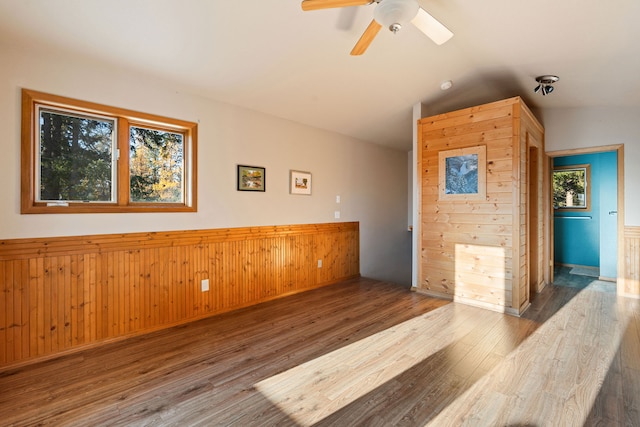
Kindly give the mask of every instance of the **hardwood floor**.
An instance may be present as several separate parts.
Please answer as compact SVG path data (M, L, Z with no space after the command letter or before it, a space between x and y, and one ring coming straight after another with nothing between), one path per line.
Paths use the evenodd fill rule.
M640 425L640 309L638 300L617 298L605 282L592 281L579 287L548 286L535 300L522 319L421 295L388 283L364 279L342 283L166 330L24 367L0 371L0 425L87 425L142 426L163 425L310 426L392 425L397 426L551 426Z

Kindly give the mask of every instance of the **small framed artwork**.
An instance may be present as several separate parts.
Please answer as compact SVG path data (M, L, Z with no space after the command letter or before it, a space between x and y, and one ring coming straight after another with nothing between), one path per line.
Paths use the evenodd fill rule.
M486 145L466 148L443 151L439 152L439 200L460 200L464 201L471 200L486 200Z
M312 174L309 172L290 170L290 194L307 195L311 195L312 183Z
M237 191L252 191L265 192L266 186L266 171L264 167L249 166L243 165L237 165Z

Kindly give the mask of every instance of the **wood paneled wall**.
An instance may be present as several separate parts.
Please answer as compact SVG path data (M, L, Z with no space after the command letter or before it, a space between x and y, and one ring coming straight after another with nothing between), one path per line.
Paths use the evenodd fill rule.
M636 298L640 298L640 227L625 226L624 231L624 241L623 245L624 251L624 277L622 289L618 288L618 293L622 293L622 295Z
M420 257L418 291L512 314L519 314L529 305L529 247L536 251L543 251L539 238L533 244L529 242L528 223L530 219L527 180L530 172L527 168L529 147L538 147L538 169L543 167L543 129L518 97L422 119L418 123L419 143L420 217ZM439 152L486 145L486 200L440 200L439 195ZM545 255L537 252L536 269L542 264ZM545 218L543 207L539 206L535 219ZM539 195L544 193L543 182L539 181Z
M545 254L544 231L550 205L544 201L550 196L547 190L549 183L547 176L549 171L543 166L548 163L545 159L543 138L545 133L542 127L523 102L514 104L514 136L518 136L519 149L518 164L514 166L514 176L520 176L514 183L518 188L518 200L514 200L514 212L518 212L519 218L518 223L513 226L518 228L519 247L516 249L520 258L518 292L514 292L511 305L518 313L522 313L529 306L531 294L541 291L544 287L544 267L549 257Z
M359 276L359 223L340 223L168 232L5 240L0 240L0 367L62 353L107 341L159 329ZM201 292L202 279L209 279L209 291Z

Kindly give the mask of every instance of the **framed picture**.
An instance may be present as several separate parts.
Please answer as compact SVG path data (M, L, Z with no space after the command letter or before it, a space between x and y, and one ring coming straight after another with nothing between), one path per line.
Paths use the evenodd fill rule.
M486 146L475 146L466 148L443 151L439 152L439 186L439 200L486 200Z
M294 170L290 170L290 194L307 195L311 195L312 183L312 176L310 172L298 171Z
M265 192L266 187L265 180L266 171L264 167L249 166L243 165L237 165L237 191L254 191Z

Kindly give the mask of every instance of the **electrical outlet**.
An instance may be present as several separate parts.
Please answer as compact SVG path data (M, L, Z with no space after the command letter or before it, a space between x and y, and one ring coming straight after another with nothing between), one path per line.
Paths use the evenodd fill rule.
M318 268L322 268L322 259L319 259L317 265L318 263Z
M340 195L336 195L336 202L337 204L341 203L341 199Z
M341 213L340 215L340 211L334 211L334 218L336 219L340 219Z
M203 279L201 282L201 290L202 292L209 291L209 279Z

